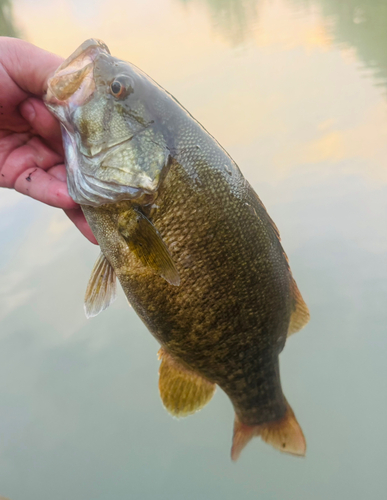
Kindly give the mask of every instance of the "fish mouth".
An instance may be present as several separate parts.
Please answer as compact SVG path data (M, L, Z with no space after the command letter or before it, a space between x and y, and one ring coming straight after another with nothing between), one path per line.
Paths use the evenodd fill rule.
M67 58L48 81L48 89L45 98L46 105L56 114L56 110L58 106L62 106L71 99L71 103L75 105L81 105L86 103L95 91L95 83L93 73L95 60L99 57L102 51L110 55L108 47L101 41L97 39L89 39L82 44L76 51Z

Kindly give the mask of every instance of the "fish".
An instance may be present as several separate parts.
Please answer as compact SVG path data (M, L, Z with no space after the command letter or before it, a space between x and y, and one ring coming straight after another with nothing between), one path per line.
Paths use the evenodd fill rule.
M92 271L85 295L85 310L87 317L95 316L108 307L115 298L117 278L131 306L160 344L159 390L162 402L167 411L176 417L185 417L202 409L211 399L217 386L223 390L231 401L235 413L231 458L235 461L249 441L256 436L280 451L299 456L305 455L306 441L300 426L281 389L279 357L288 337L302 328L309 320L309 312L295 281L281 243L279 231L259 198L231 157L176 99L136 66L112 56L106 44L96 39L88 39L57 70L48 81L45 103L61 124L69 194L80 205L100 247L101 253Z

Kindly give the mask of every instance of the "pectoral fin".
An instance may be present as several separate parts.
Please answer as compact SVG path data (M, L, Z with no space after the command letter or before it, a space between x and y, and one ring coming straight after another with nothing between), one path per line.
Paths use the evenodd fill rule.
M128 212L121 214L118 225L119 230L126 241L129 247L137 256L141 261L143 265L149 267L168 282L172 285L179 286L180 282L180 277L168 249L159 232L147 218L140 212L135 209L135 219L132 213Z
M288 330L288 336L292 335L292 334L297 332L305 326L308 322L310 318L308 307L304 301L295 281L293 279L293 291L294 305L294 309L291 315L290 322Z
M97 315L109 306L116 299L116 275L113 268L102 253L101 253L95 264L90 277L85 296L84 305L85 313L87 318L93 317Z
M195 372L187 368L180 363L167 353L164 349L159 349L159 356L161 362L159 372L159 388L162 401L166 409L175 417L182 417L187 416L196 412L203 408L211 399L215 391L216 385L203 378Z

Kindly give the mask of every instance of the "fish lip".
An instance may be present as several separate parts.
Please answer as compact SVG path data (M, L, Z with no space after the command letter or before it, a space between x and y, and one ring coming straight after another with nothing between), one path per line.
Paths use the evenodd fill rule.
M44 97L45 105L57 116L56 107L65 107L71 104L83 105L90 99L95 90L95 84L93 74L96 59L103 53L111 54L108 48L101 40L95 39L88 39L79 47L60 65L52 76L48 79L47 86L47 91ZM74 82L71 87L71 77L78 74L80 78ZM66 88L66 76L68 83L67 88L69 91L68 95L63 89L60 84ZM89 80L86 85L81 88L87 78Z
M90 38L84 42L64 61L58 68L55 73L60 72L67 68L70 64L81 56L87 51L92 52L92 51L98 54L102 51L107 52L110 56L110 52L107 46L102 40Z

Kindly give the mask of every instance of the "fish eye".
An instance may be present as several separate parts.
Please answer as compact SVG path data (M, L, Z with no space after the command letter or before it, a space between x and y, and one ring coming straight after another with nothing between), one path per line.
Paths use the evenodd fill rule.
M113 94L113 95L118 96L120 95L123 89L123 88L120 82L116 81L114 81L111 85L111 90Z
M127 76L119 76L114 79L114 80L110 85L110 91L113 96L117 98L121 98L133 92L133 83L131 78Z

